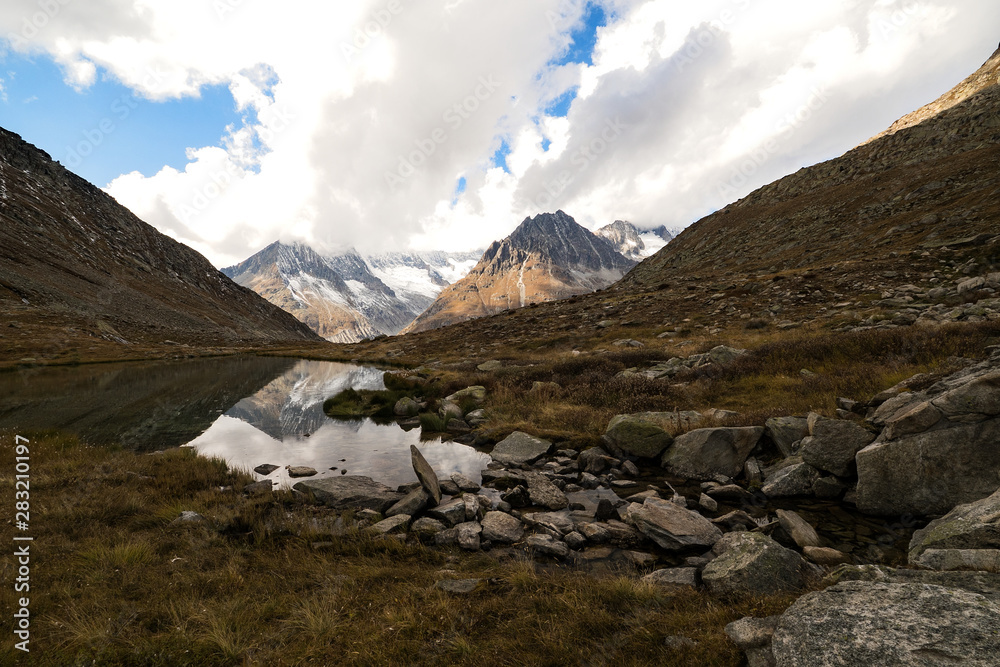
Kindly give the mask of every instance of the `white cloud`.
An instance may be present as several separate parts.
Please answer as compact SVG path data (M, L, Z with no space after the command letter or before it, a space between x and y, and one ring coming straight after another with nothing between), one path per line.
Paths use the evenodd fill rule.
M37 0L8 0L0 10L0 31L19 52L48 53L62 65L68 83L84 89L104 69L150 100L193 96L206 84L227 84L247 122L229 129L220 145L191 149L184 170L165 168L155 175L125 174L107 189L144 219L199 250L219 265L240 261L276 238L300 238L321 245L379 249L417 247L456 249L480 247L509 233L523 217L561 207L592 228L622 217L644 225L683 226L784 173L843 152L971 73L991 53L998 11L993 0L835 0L818 4L789 0L604 0L616 19L600 31L592 65L549 66L569 46L569 34L582 15L584 0L391 0L302 2L281 10L259 0L95 0L87 4L50 0L41 15ZM548 118L541 110L575 85L580 91L567 118ZM509 142L508 173L490 164L502 138ZM454 201L457 181L466 178L467 190Z

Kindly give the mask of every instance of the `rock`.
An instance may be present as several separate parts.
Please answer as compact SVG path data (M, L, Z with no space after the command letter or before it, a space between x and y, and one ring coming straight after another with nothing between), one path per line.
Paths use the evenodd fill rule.
M440 480L440 486L443 496L456 496L461 493L461 489L452 481L450 479L446 480Z
M511 544L519 541L523 538L524 532L523 526L519 520L505 513L496 511L490 511L485 516L482 522L482 538L491 542L506 544Z
M541 392L558 392L563 388L557 383L551 382L534 381L529 393L535 394Z
M465 417L462 409L458 404L448 400L441 400L438 409L438 414L445 423L452 420L461 420Z
M432 468L415 445L410 445L411 461L415 474L435 505L440 504L442 495L438 477Z
M569 501L563 492L552 482L546 477L539 473L529 473L526 475L528 482L528 491L530 500L532 504L552 510L559 510L564 509L569 506Z
M974 502L996 491L1000 477L1000 447L995 446L1000 439L1000 418L980 423L966 424L905 437L892 441L877 441L857 454L858 473L857 506L864 513L888 516L915 515L944 515L959 504Z
M629 347L640 348L646 345L640 341L632 339L620 339L613 342L613 345L617 347Z
M582 489L589 490L597 489L600 485L600 480L592 474L586 472L580 473L579 485Z
M451 475L451 481L462 491L472 493L479 493L481 486L462 474L456 472Z
M884 436L884 440L892 440L905 436L925 432L939 423L943 414L929 402L924 401L897 413L887 421Z
M503 464L515 464L520 465L532 463L549 452L552 446L551 442L534 437L522 432L515 432L495 446L491 454L493 460Z
M506 470L491 470L487 469L482 471L483 484L501 490L508 490L527 483L526 477L522 474Z
M464 494L461 499L465 507L465 521L469 522L480 520L484 515L486 510L480 502L478 497L473 494Z
M427 516L440 521L446 525L453 527L466 521L466 506L464 500L457 498L449 501L431 509L427 512Z
M483 582L479 579L462 579L460 580L444 580L436 582L435 587L436 588L452 595L467 595L473 593L481 587Z
M447 396L445 400L456 403L458 403L464 399L470 399L477 403L482 403L485 399L487 395L487 391L485 387L481 386L471 386Z
M470 433L473 429L466 421L459 419L454 419L454 418L447 421L445 429L448 433L459 434Z
M703 493L702 493L699 499L699 505L704 509L709 512L714 512L718 511L718 502L711 497Z
M540 553L553 556L559 558L564 558L568 556L570 552L569 547L563 542L558 540L546 534L540 535L533 535L527 538L527 545L536 551Z
M622 465L622 473L627 476L633 478L639 477L641 473L639 469L633 462L629 461L625 461Z
M414 417L418 415L421 408L419 403L411 397L403 397L394 405L393 414L398 417Z
M825 590L803 596L782 615L772 641L772 652L780 667L813 667L825 665L932 665L956 664L985 667L996 665L996 658L1000 653L1000 604L968 591L931 585L858 582L843 582Z
M657 458L672 444L674 439L664 428L663 421L656 418L656 413L625 414L614 417L609 424L604 437L615 447L626 453L645 458Z
M836 549L810 546L803 547L804 555L815 564L826 566L834 566L844 564L848 564L852 562L850 556Z
M456 527L458 532L457 539L458 545L463 549L470 551L479 551L481 542L480 537L482 530L482 526L477 521L459 523Z
M625 514L626 521L653 540L664 549L678 551L693 547L712 547L722 536L722 532L714 525L698 513L682 508L671 502L649 497L642 505L630 504Z
M575 530L575 523L568 512L539 512L531 514L526 514L522 517L527 523L544 528L552 534L561 537Z
M820 472L811 465L804 463L799 463L788 466L777 471L767 478L760 492L770 498L778 498L804 496L810 496L814 485L820 478Z
M174 519L172 523L176 524L193 523L199 523L207 521L204 516L194 511L182 511L178 517Z
M915 405L925 400L925 396L921 394L915 395L909 392L895 393L882 402L868 420L877 427L884 427L886 423L896 415L905 413ZM890 392L884 392L872 400L872 403L878 403L878 399Z
M946 515L929 523L926 527L914 533L909 546L909 558L911 564L917 564L922 553L930 549L942 550L947 549L1000 549L1000 490L990 496L975 502L957 506Z
M565 535L564 540L567 545L573 550L581 550L587 545L587 538L579 532L574 531Z
M764 431L785 458L796 454L794 445L809 435L809 423L805 417L773 417L764 424Z
M274 471L279 469L279 466L271 464L263 464L254 468L254 472L258 474L266 476L270 475Z
M685 568L670 568L657 570L642 577L642 581L656 585L664 588L676 590L695 589L698 584L698 571L696 568L689 567Z
M779 510L775 511L781 526L796 543L800 548L811 547L820 547L820 542L819 537L814 528L798 514L793 511Z
M712 349L708 354L708 361L717 364L727 364L748 353L748 350L738 349L721 345Z
M620 548L627 549L641 546L648 541L643 534L631 526L623 522L612 519L602 524L605 529L610 533L610 543Z
M384 519L365 529L374 533L385 535L397 533L405 533L410 525L412 516L400 514Z
M530 496L526 487L524 486L519 486L508 491L502 495L502 500L515 508L521 508L528 507L531 502Z
M312 494L320 502L334 509L340 510L355 509L370 509L382 514L402 499L403 495L367 477L346 475L299 482L292 488L303 493Z
M811 435L803 440L800 452L804 462L818 469L827 471L841 477L849 475L857 453L875 440L875 435L856 422L844 420L820 419L812 423L810 429Z
M742 510L736 510L718 518L712 520L713 524L724 527L729 531L740 529L751 530L758 528L756 521L746 512Z
M581 526L581 532L588 542L594 544L605 544L611 540L611 532L601 523L589 523Z
M728 502L741 503L747 502L752 498L752 494L738 485L732 484L727 484L722 486L717 486L706 491L706 495L708 495L714 499Z
M813 484L812 490L815 497L822 499L835 499L840 497L847 489L846 485L835 477L822 477Z
M933 406L950 418L962 415L981 415L985 418L1000 415L1000 369L977 377L966 383L941 395L932 401Z
M503 367L503 363L499 361L495 360L490 360L478 365L477 370L484 372L491 372L499 370Z
M271 480L263 480L247 485L243 490L244 493L250 496L256 496L272 493L273 483Z
M799 590L804 586L803 570L805 563L797 553L781 546L771 538L759 533L744 532L727 534L713 548L722 554L706 566L702 573L702 580L713 594L720 596L743 595L763 596Z
M465 421L472 426L479 426L486 423L489 420L485 410L481 409L470 411L465 417Z
M690 638L678 635L669 635L664 637L663 641L665 646L671 651L678 654L683 654L687 651L697 648L698 642Z
M385 513L385 517L392 517L398 515L405 515L412 516L419 515L430 503L430 496L421 486L408 494L401 500L388 509Z
M579 455L579 463L585 470L586 474L598 475L617 464L617 460L610 456L607 451L599 447L595 447L586 450Z
M317 475L318 471L313 468L305 466L287 466L287 473L290 478L294 478L309 477Z
M714 428L698 429L679 436L662 458L662 465L671 473L684 478L703 481L710 480L719 475L734 478L740 474L749 455L763 434L764 429L760 427L744 427L742 428Z
M458 541L459 532L457 528L449 528L434 535L433 541L436 546L450 546L456 544Z
M972 571L1000 573L1000 549L926 549L912 564L934 570L941 571Z
M746 617L728 624L725 628L725 632L731 641L743 650L769 646L781 616L772 616L765 618Z
M431 537L447 529L446 525L440 521L427 517L423 517L414 522L411 526L410 532L420 536Z

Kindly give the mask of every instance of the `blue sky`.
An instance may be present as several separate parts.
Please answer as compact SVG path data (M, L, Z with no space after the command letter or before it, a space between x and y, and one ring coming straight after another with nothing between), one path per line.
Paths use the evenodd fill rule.
M228 86L202 87L200 97L160 102L146 100L101 71L94 86L80 92L64 82L64 72L50 59L43 56L27 58L8 50L0 59L0 72L6 100L0 99L0 125L49 153L55 159L95 185L103 187L119 175L135 171L151 177L166 165L182 170L187 163L186 148L218 145L228 124L241 122Z

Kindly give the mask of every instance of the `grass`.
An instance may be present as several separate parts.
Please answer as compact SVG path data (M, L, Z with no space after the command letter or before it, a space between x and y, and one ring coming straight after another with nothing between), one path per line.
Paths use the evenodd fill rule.
M332 519L323 508L302 504L288 492L269 498L245 498L240 491L252 478L185 449L144 456L108 447L92 447L58 434L25 434L31 439L32 567L31 575L32 651L27 660L7 642L0 652L1 664L289 665L302 664L389 665L479 665L492 662L521 665L590 664L738 665L742 657L721 631L726 623L743 616L776 614L791 604L791 597L722 603L702 594L669 595L640 581L637 573L623 570L609 577L587 577L571 571L538 572L532 563L375 539L352 529L337 536L321 528ZM451 597L433 586L448 576L479 578L489 583L468 597ZM0 481L2 503L13 502L13 479L8 467ZM205 515L204 523L176 524L172 520L185 508ZM680 634L698 643L679 653L665 639ZM0 588L0 605L14 607L12 586ZM0 560L4 580L12 580L13 566L10 557ZM0 442L9 455L14 434L2 433Z

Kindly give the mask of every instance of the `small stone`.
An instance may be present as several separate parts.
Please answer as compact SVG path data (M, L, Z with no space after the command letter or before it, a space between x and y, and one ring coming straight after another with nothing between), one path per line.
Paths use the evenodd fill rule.
M297 478L316 476L319 472L313 468L305 466L287 466L287 475L292 478Z
M657 570L641 578L644 582L651 583L665 588L682 590L696 588L698 584L698 569L691 567L684 568L670 568Z
M178 517L172 523L197 523L206 521L205 517L198 513L193 511L182 511Z
M253 469L258 474L266 476L279 469L279 466L271 464L262 464Z
M385 535L397 533L405 533L409 527L412 517L408 515L396 515L385 519L371 526L366 530Z
M476 551L480 550L482 526L477 522L473 521L459 524L456 528L458 532L457 537L457 542L461 548L470 551Z
M522 432L515 432L495 446L491 455L494 461L505 464L531 464L549 452L552 446L551 442L534 437Z
M610 500L606 498L603 498L598 501L598 505L595 514L595 519L600 522L608 521L612 519L617 520L621 520L621 518L618 511Z
M850 564L852 560L850 556L838 550L830 548L816 547L808 546L803 548L803 552L810 561L819 565L830 566L835 566L843 564Z
M436 588L452 595L467 595L476 591L482 584L482 580L478 579L462 579L460 580L446 580L438 581L435 585Z
M554 556L558 558L564 558L568 556L570 552L569 547L565 543L546 534L547 535L532 535L527 540L527 545L536 551L543 554Z
M481 486L462 474L456 472L451 475L451 480L461 491L473 493L479 493Z
M410 531L415 534L423 536L432 536L446 530L446 525L437 520L427 517L423 517L412 524Z
M798 545L800 547L820 547L820 542L819 537L814 528L799 515L793 511L779 510L775 511L781 526Z
M244 489L244 493L251 496L256 496L272 493L273 484L271 480L263 480L247 485Z
M519 520L505 513L497 511L491 511L486 514L482 522L482 538L491 542L506 544L511 544L519 541L523 538L524 530Z
M718 502L706 494L702 493L699 499L699 505L704 509L710 512L714 512L718 511Z

